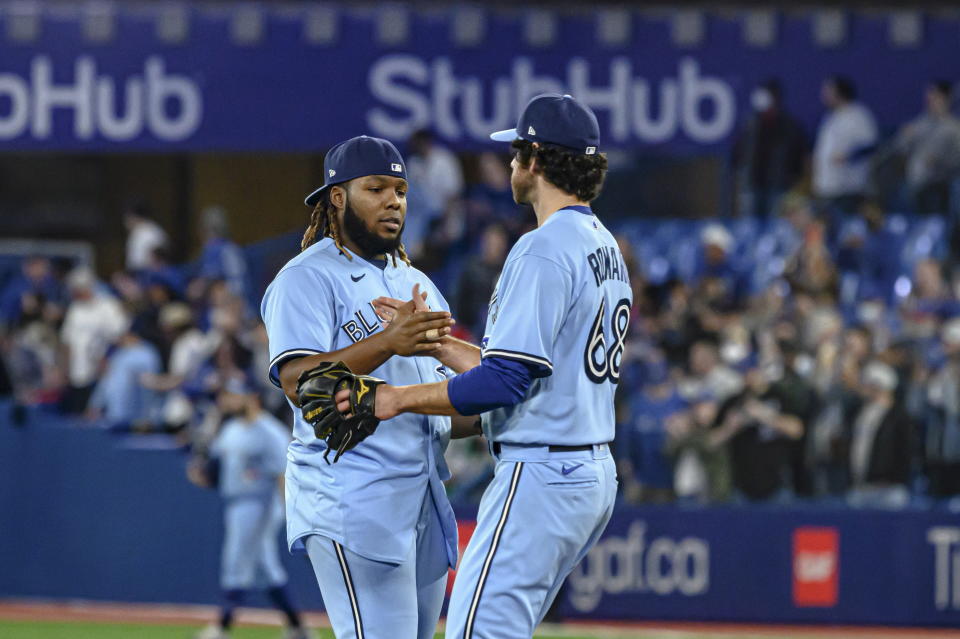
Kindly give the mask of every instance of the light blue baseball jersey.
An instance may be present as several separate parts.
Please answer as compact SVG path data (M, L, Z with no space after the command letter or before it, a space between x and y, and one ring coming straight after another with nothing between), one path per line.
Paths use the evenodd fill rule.
M533 364L540 370L524 401L516 405L491 411L482 415L483 429L490 441L521 444L587 445L608 442L614 440L614 398L632 302L632 294L624 261L613 236L587 207L572 207L556 211L542 226L524 235L510 251L490 302L481 356L496 356Z
M301 411L290 402L294 417L294 439L288 450L287 485L287 525L290 550L303 550L303 538L314 533L329 537L361 556L380 561L402 563L415 543L417 518L427 489L432 492L446 537L448 562L455 566L457 551L456 520L441 481L450 478L443 456L450 437L449 417L406 414L381 422L376 433L342 456L335 465L324 461L325 442L316 438L312 427L302 419ZM268 287L260 309L268 332L271 363L270 380L279 387L278 367L290 358L343 349L383 329L370 302L380 296L409 300L414 283L429 294L427 301L434 310L449 310L448 305L431 281L419 270L391 258L383 269L357 256L342 255L331 238L324 238L288 262ZM369 374L395 385L429 383L444 380L449 372L431 357L393 357Z
M281 422L267 412L261 412L255 420L249 421L238 417L227 420L210 446L210 453L220 461L219 490L223 497L230 498L270 495L278 490L277 478L285 472L287 447L290 441L290 434Z

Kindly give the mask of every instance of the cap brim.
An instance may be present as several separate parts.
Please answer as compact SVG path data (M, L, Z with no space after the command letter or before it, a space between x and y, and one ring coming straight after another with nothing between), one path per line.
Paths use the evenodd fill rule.
M329 185L324 185L313 192L306 197L304 201L307 206L315 206L319 201L321 197L322 193Z
M519 137L515 128L513 129L500 131L490 134L490 138L495 141L502 142L511 142L515 140Z

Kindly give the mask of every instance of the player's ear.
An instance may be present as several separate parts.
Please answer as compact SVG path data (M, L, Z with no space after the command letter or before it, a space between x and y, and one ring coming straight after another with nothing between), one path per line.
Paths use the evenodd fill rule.
M540 147L539 143L532 143L533 150L531 154L529 165L525 168L529 171L534 174L539 172L537 151Z
M330 187L329 200L334 205L337 210L341 210L345 208L346 200L346 190L344 186L340 185L335 185Z

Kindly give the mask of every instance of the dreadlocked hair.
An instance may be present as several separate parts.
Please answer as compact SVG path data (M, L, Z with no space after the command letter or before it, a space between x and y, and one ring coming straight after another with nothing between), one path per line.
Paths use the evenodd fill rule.
M599 194L605 178L608 164L605 154L600 153L588 155L577 152L571 149L550 144L540 144L536 147L530 141L518 139L511 144L520 165L527 168L535 157L544 178L549 182L566 193L576 196L580 201L589 202L595 199Z
M329 201L329 190L325 190L311 213L310 223L304 233L301 243L301 252L317 242L324 237L330 237L341 254L352 260L352 255L344 247L342 243L342 237L337 216L337 208ZM402 243L397 248L396 255L392 256L395 262L397 257L409 266L411 262Z

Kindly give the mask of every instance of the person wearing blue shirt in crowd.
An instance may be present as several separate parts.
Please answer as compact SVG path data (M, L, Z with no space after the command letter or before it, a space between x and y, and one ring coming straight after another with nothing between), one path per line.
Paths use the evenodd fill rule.
M120 338L115 349L109 357L106 370L97 383L87 405L86 416L91 419L103 418L110 429L125 429L149 421L158 406L159 398L156 392L143 386L139 381L144 374L158 374L162 368L161 360L156 348L142 337L142 326L135 322Z
M23 260L21 273L13 277L0 294L0 324L10 325L18 321L24 310L24 304L31 302L42 302L59 305L62 309L67 303L66 287L53 275L50 260L41 256L32 256Z
M707 298L727 299L736 302L743 298L747 292L747 283L745 274L734 261L734 250L737 244L729 231L719 224L711 224L704 229L701 235L702 251L699 256L693 279L700 284Z
M279 559L278 537L283 524L283 502L281 495L290 433L282 423L263 409L255 386L247 376L230 378L218 398L218 407L226 418L204 457L195 457L188 466L188 479L202 487L216 487L224 501L224 536L222 549L220 582L224 601L218 623L207 627L197 635L197 639L226 639L233 622L235 610L253 589L263 587L276 608L284 614L287 624L285 639L309 639L312 635L305 627L287 591L287 574Z
M163 246L155 248L151 251L149 261L144 269L139 272L140 283L145 288L156 285L164 286L176 297L182 297L186 288L183 273L171 263L168 250Z
M620 429L617 439L618 466L625 485L624 490L626 498L631 501L664 501L672 498L673 470L671 461L665 452L667 441L666 421L670 416L686 409L688 404L680 395L669 375L669 368L664 360L648 363L641 392L635 393L630 404L630 421Z
M246 260L240 247L229 238L226 211L219 207L209 207L203 213L203 231L206 239L200 259L198 277L207 281L222 280L226 282L231 292L247 303L248 281L248 270Z

